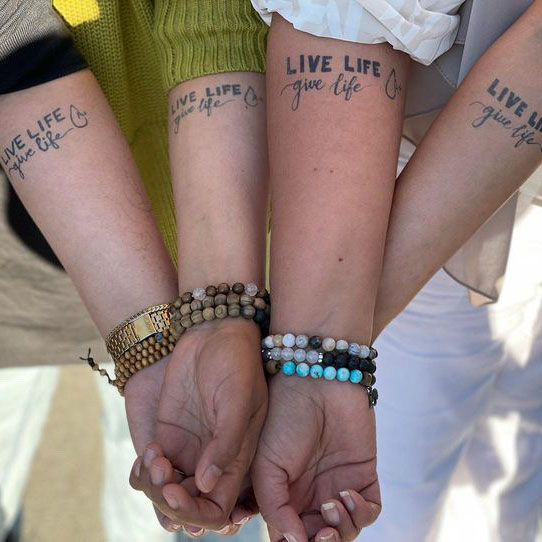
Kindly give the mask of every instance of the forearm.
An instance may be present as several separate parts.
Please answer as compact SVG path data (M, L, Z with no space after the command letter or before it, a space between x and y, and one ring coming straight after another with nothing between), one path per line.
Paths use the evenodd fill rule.
M385 44L371 46L315 37L296 31L282 19L274 17L268 48L268 88L272 217L271 288L273 295L272 327L276 332L321 333L367 342L371 340L372 317L381 268L383 250L393 191L408 66L408 59Z
M481 59L436 120L397 182L385 252L385 259L375 312L375 336L397 315L428 280L513 193L542 161L542 101L539 97L542 86L542 65L539 54L542 43L540 22L542 11L540 2L536 2L524 15Z
M265 75L256 73L224 73L195 79L181 84L170 91L169 102L169 131L170 153L178 230L179 264L179 284L181 291L223 282L254 282L263 287L265 276L265 236L267 201L267 143L265 125Z
M177 293L175 271L157 230L148 202L127 144L99 87L89 71L85 70L46 84L0 97L0 142L2 164L19 196L42 231L74 282L100 332L104 335L125 318L147 306L171 301Z

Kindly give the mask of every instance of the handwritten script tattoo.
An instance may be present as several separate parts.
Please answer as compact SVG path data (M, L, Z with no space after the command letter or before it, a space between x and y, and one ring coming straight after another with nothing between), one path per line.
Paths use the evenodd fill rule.
M499 108L482 101L471 102L470 106L476 107L481 110L471 122L472 128L479 129L489 124L494 125L508 132L516 149L522 146L538 146L542 153L542 137L537 137L538 133L542 133L542 114L531 109L529 105L520 95L501 83L499 79L495 79L487 89L487 93L503 106Z
M401 93L402 89L401 85L398 82L396 73L394 68L392 69L389 75L385 85L385 90L387 97L391 99L391 100L395 100L397 96Z
M291 98L290 109L295 112L299 109L303 96L320 92L326 90L334 96L346 102L351 101L354 96L369 87L376 86L373 81L381 79L381 63L375 60L345 55L340 57L329 55L302 54L295 57L285 57L285 75L296 77L293 81L283 86L279 95ZM397 79L396 73L393 68L384 87L385 92L390 99L395 99L402 89ZM338 74L330 80L327 75L334 72ZM369 80L373 84L366 84Z
M206 87L202 92L192 91L176 98L170 108L170 115L172 119L174 134L178 133L182 120L195 113L202 113L207 117L211 117L216 110L232 102L240 102L247 109L256 107L265 101L259 96L251 85L245 85L238 83L232 84L223 84L219 86L211 87Z
M39 118L23 132L12 138L10 143L2 151L1 157L3 165L9 173L13 172L18 174L21 180L25 180L24 168L25 164L41 153L46 153L50 151L60 149L62 140L71 133L77 130L85 128L89 124L87 113L71 103L68 112L59 107L45 114Z

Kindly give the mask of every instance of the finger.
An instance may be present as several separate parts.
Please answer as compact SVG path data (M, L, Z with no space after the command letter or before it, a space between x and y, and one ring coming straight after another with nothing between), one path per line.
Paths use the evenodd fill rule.
M166 484L162 490L165 506L159 505L160 510L174 521L181 524L189 524L213 530L217 530L222 529L229 520L228 516L220 506L209 498L198 496L192 496L182 484Z
M322 504L321 509L322 516L328 525L335 528L339 533L341 542L350 542L356 538L362 528L357 528L344 505L340 502L336 500L331 500Z
M154 510L160 524L163 528L169 532L176 532L182 529L182 526L173 522L166 516L155 507L154 506Z
M367 500L354 490L346 490L339 493L340 497L354 524L359 530L372 524L377 518L381 510L381 505L378 503L374 503Z
M315 542L342 542L339 534L337 530L330 528L325 528L319 531L315 537Z
M290 504L288 472L262 458L257 457L252 470L252 476L255 494L263 517L268 525L271 541L276 542L284 538L289 542L308 542L308 538L301 520L294 508Z
M204 493L210 493L214 488L224 472L235 460L239 455L248 427L250 419L245 398L242 394L231 393L221 401L221 396L226 393L217 396L217 403L221 403L217 413L216 426L211 440L204 448L196 467L195 475L197 487Z

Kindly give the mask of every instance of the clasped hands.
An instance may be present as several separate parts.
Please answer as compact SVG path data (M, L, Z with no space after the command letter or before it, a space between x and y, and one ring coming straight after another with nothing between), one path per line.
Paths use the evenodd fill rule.
M362 528L374 522L380 511L380 496L376 468L375 418L364 387L352 384L277 375L266 383L261 360L260 331L251 321L227 319L203 324L182 335L171 355L132 376L125 389L127 415L133 441L138 455L130 476L131 486L145 493L152 502L161 525L171 532L183 528L190 536L201 536L207 528L231 536L259 510L267 524L271 542L338 542L354 540Z

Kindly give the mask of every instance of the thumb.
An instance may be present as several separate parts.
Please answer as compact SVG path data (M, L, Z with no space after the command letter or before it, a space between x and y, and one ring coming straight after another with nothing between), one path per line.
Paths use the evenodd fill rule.
M262 458L257 457L252 468L252 477L255 494L262 515L268 527L271 542L277 542L285 540L289 542L308 542L308 538L302 521L290 502L288 473L281 468Z
M219 397L217 402L220 406L217 413L216 426L211 440L203 449L201 457L196 466L195 477L198 489L204 493L209 493L213 490L223 473L238 457L247 432L250 419L246 403L241 393L236 395L222 398Z

